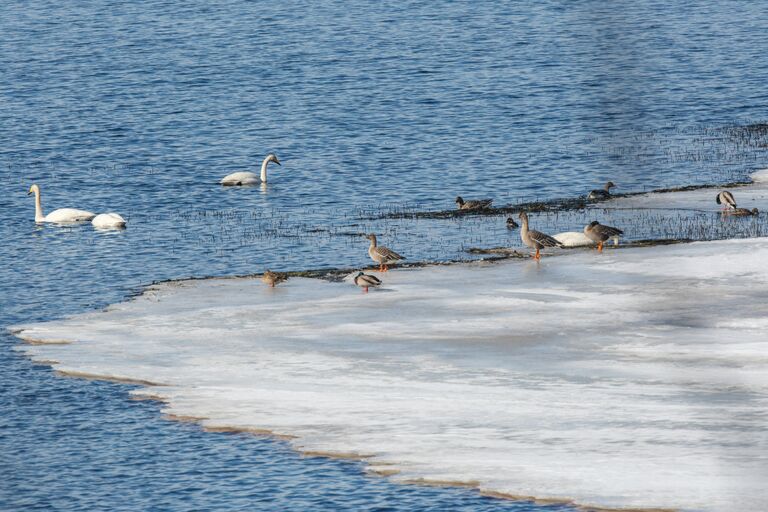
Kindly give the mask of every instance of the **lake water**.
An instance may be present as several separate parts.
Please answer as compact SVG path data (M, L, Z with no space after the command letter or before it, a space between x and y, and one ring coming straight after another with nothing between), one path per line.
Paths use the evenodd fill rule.
M597 2L535 2L505 5L445 2L380 5L286 2L277 5L233 0L214 5L183 0L154 6L116 2L8 2L0 16L0 281L0 326L67 316L116 302L155 280L369 264L362 232L376 231L384 242L417 262L464 258L466 246L517 244L498 217L441 220L373 219L379 213L405 208L450 209L454 196L496 198L496 204L581 194L611 178L624 191L742 179L765 164L765 135L759 127L767 108L766 13L759 3L710 1L688 6L646 2L618 6ZM126 386L61 378L15 353L16 339L3 332L0 350L0 474L0 508L8 510L155 510L287 508L397 510L494 509L537 510L545 507L482 498L470 491L401 486L364 475L362 464L300 457L280 442L244 436L203 433L197 426L164 421L157 404L129 401ZM130 223L123 232L98 233L88 225L69 228L35 226L33 200L25 195L32 182L41 185L46 212L63 206L122 213ZM223 189L216 182L231 171L256 168L268 151L275 151L284 165L271 168L269 188Z

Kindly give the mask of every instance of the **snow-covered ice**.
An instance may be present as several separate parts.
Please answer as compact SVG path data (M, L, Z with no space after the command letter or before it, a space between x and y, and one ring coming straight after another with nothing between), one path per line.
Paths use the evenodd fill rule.
M665 209L670 208L715 211L722 207L715 202L717 194L722 190L730 190L733 194L739 207L750 209L757 207L762 213L768 209L768 168L751 173L752 184L730 188L703 188L663 193L654 192L625 197L618 197L610 200L595 204L594 208L613 207L632 209L637 208L644 208Z
M301 451L363 454L373 470L399 471L392 479L472 482L484 490L523 496L564 499L602 507L661 507L712 511L763 510L768 498L768 239L750 239L607 251L575 250L537 264L531 260L430 267L384 273L382 289L365 294L349 283L296 278L272 290L256 279L216 279L156 285L131 301L69 319L22 327L21 337L38 341L71 340L73 344L24 345L20 348L37 360L55 361L61 371L162 383L135 391L164 397L168 414L201 418L204 426L267 430L296 437L289 441Z

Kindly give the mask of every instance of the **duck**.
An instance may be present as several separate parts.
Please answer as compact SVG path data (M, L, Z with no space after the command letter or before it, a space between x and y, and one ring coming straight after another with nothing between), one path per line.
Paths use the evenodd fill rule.
M461 196L457 196L455 200L456 205L459 210L469 210L486 209L491 207L493 199L467 200L466 202Z
M511 217L506 218L506 227L511 230L519 227L518 223Z
M737 205L734 197L731 192L727 191L721 191L716 197L716 203L723 206L722 211L731 210L736 209Z
M262 276L261 279L263 282L273 288L280 283L288 280L288 276L286 273L276 272L267 269Z
M94 227L98 229L109 229L124 228L126 225L126 220L120 215L113 212L103 213L95 216L91 222Z
M591 191L588 195L588 200L598 200L609 199L611 196L610 189L616 186L612 181L608 181L603 189L595 189Z
M598 252L602 252L604 242L611 238L623 235L623 231L617 228L601 224L597 221L593 221L584 228L584 233L589 239L598 244Z
M40 187L36 184L32 184L27 195L35 194L35 223L55 223L59 224L83 222L92 220L97 215L89 211L69 208L63 208L55 210L47 215L44 215L41 204L41 194Z
M550 236L541 232L529 229L529 221L527 213L523 211L519 215L522 225L520 232L522 242L527 246L536 250L535 255L532 257L537 261L541 259L540 250L546 247L565 247L561 242Z
M220 182L222 186L235 186L252 185L267 182L267 167L270 162L273 162L278 165L281 165L277 157L274 153L269 153L264 159L261 165L260 176L252 172L238 172L232 173L224 177Z
M385 272L389 271L387 265L395 263L406 258L386 247L380 246L377 245L377 238L375 234L372 233L365 236L370 242L368 253L372 260L380 265L379 272Z
M729 215L742 216L754 216L759 214L759 211L756 207L750 210L746 208L733 208L735 209L725 212L725 213Z
M372 275L366 274L361 271L354 277L354 283L358 286L363 288L363 292L367 293L369 287L376 287L382 284L381 280L376 277Z

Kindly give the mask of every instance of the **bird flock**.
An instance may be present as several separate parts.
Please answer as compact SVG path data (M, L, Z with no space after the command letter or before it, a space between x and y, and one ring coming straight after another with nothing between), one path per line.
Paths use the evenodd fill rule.
M96 229L121 229L126 227L127 221L120 215L113 212L98 214L89 211L70 208L61 208L45 215L42 208L40 187L36 184L32 184L27 195L35 195L35 222L63 225L90 221ZM528 214L524 211L519 213L520 226L512 217L506 218L506 227L511 230L520 227L520 237L523 244L535 251L531 256L537 263L541 258L541 250L548 248L562 248L567 245L555 237L531 228ZM244 186L258 184L266 185L268 164L282 165L275 153L269 153L262 162L259 175L252 172L234 172L222 178L219 183L223 186ZM379 245L375 234L371 233L363 235L370 241L368 256L379 266L377 271L384 273L388 271L388 266L407 259L388 247ZM613 238L618 244L618 239L623 233L622 229L602 224L595 220L591 222L583 228L583 233L587 240L596 245L598 252L602 252L604 243ZM723 215L749 216L759 214L757 208L749 209L739 208L731 191L720 191L716 197L716 203L722 206ZM457 196L454 201L458 210L486 210L492 207L493 199L464 200L461 196ZM369 288L376 288L383 282L376 276L359 271L351 280L367 294ZM289 277L287 273L266 270L260 279L273 289L277 284L287 281ZM617 186L609 180L602 189L591 190L587 196L587 200L600 201L612 198L610 190ZM578 235L578 233L564 233L564 235Z

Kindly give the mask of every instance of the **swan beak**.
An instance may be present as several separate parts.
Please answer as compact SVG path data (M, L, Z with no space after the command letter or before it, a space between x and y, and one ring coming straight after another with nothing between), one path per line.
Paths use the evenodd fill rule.
M28 191L27 196L30 196L34 193L31 191L32 190Z
M277 158L276 158L272 161L276 164L280 166L281 166L281 164L278 160Z

